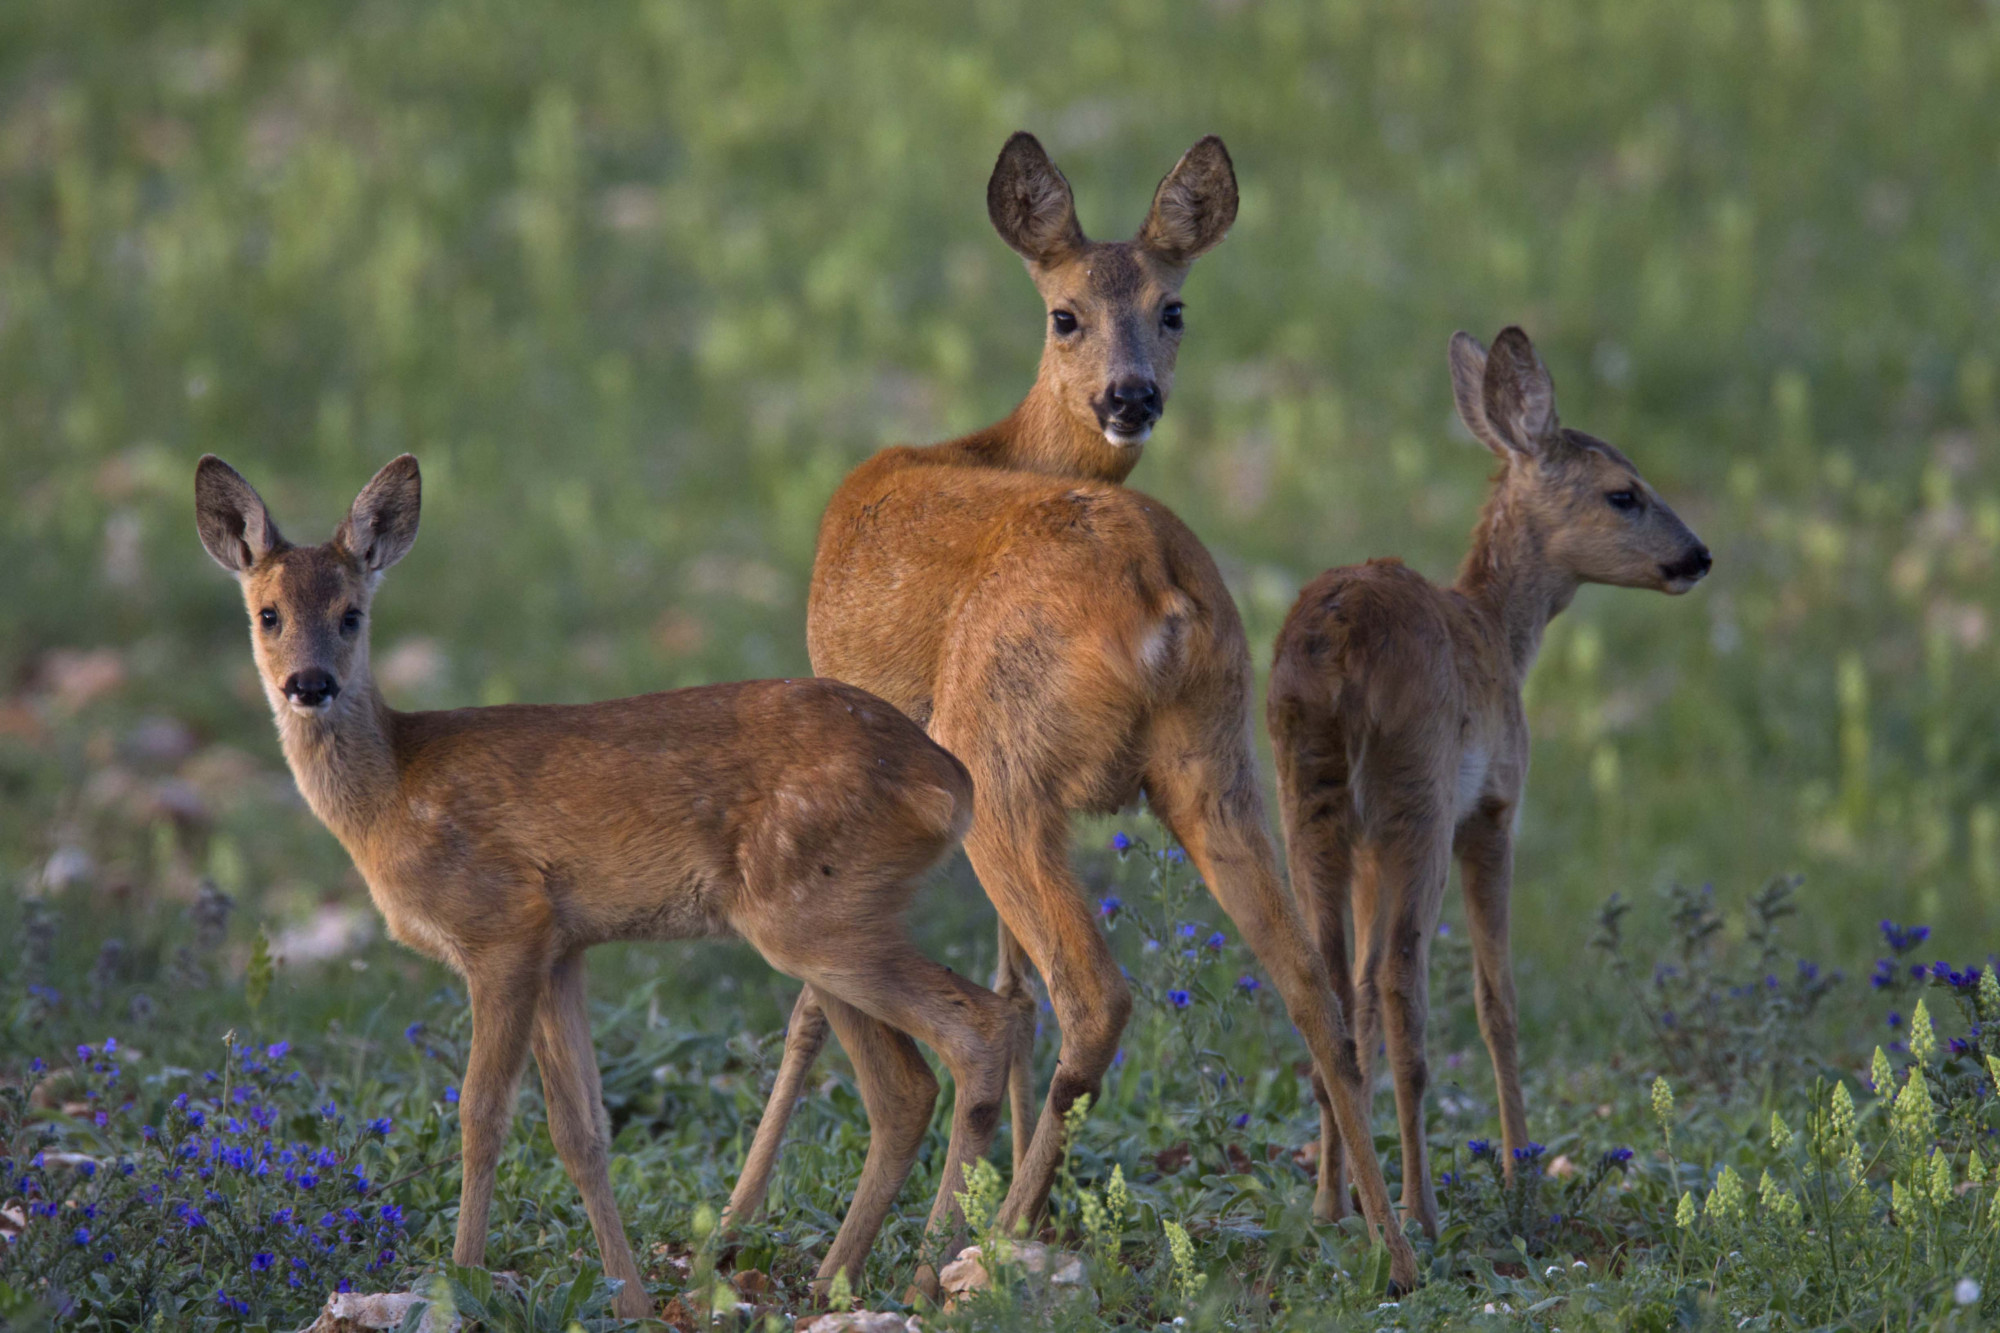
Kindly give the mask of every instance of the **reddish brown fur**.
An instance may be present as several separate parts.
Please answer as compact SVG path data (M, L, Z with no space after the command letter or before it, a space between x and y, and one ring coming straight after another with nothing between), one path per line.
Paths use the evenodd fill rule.
M964 832L973 796L965 768L882 700L843 683L813 679L720 685L580 706L513 706L402 714L384 703L369 674L365 620L377 581L415 539L419 485L415 461L405 455L377 474L332 542L309 548L286 544L251 487L217 459L205 457L197 474L197 508L204 544L240 581L251 616L254 650L289 764L311 808L350 852L394 938L451 966L467 979L474 1032L462 1104L465 1169L454 1261L481 1263L496 1165L523 1060L531 1044L545 1084L553 1141L584 1198L609 1275L625 1280L617 1310L634 1318L651 1312L610 1192L607 1131L585 1007L582 951L605 940L741 936L782 971L809 982L853 1059L874 1135L855 1201L819 1275L858 1270L927 1130L937 1084L909 1035L937 1049L958 1082L949 1163L955 1168L983 1153L997 1124L1014 1018L1000 999L915 952L901 928L914 880ZM327 703L304 706L316 671L338 690ZM945 1229L957 1215L948 1191L940 1191L931 1222Z
M1364 1136L1358 1063L1326 972L1278 878L1247 736L1253 680L1243 628L1212 559L1192 533L1159 502L1118 485L1137 459L1136 442L1107 442L1085 389L1122 365L1108 352L1085 377L1075 372L1091 330L1151 328L1193 256L1215 242L1235 212L1235 184L1219 141L1203 140L1163 183L1138 241L1094 246L1076 228L1067 185L1030 138L1016 135L1001 157L988 198L996 225L1024 256L1052 311L1079 310L1076 334L1051 333L1035 389L1009 419L969 437L925 448L891 448L860 465L838 489L823 518L809 605L808 644L816 671L865 685L917 718L970 768L976 805L966 850L1003 923L1000 991L1022 1011L1014 1090L1016 1174L999 1219L1008 1227L1028 1224L1042 1209L1062 1152L1062 1117L1079 1095L1096 1095L1130 1010L1130 994L1068 861L1068 816L1149 800L1270 972L1350 1128ZM1045 979L1062 1034L1061 1060L1031 1141L1026 1055L1033 1014L1024 971L1029 960ZM1358 1174L1366 1208L1390 1245L1397 1282L1415 1282L1415 1255L1396 1227L1372 1157ZM788 1049L780 1093L795 1091L812 1048ZM775 1143L790 1105L773 1099L758 1143ZM1175 340L1152 340L1151 374L1160 385ZM1110 269L1133 277L1113 291L1095 286ZM762 1185L746 1172L738 1196L759 1197Z
M1451 345L1455 392L1465 423L1504 463L1455 586L1440 589L1393 559L1329 571L1305 588L1278 636L1268 704L1293 887L1354 1024L1365 1067L1371 1063L1385 1018L1402 1134L1405 1212L1435 1236L1437 1216L1423 1133L1428 960L1452 856L1458 857L1473 941L1477 1008L1498 1080L1506 1169L1528 1136L1518 1074L1516 1005L1507 938L1513 829L1530 753L1520 690L1548 622L1586 581L1686 592L1708 569L1708 552L1615 449L1557 422L1552 384L1524 333L1508 328L1488 353L1462 332ZM1344 1211L1346 1190L1326 1165L1340 1162L1344 1131L1322 1104L1321 1209ZM1351 963L1346 935L1350 904L1355 938Z

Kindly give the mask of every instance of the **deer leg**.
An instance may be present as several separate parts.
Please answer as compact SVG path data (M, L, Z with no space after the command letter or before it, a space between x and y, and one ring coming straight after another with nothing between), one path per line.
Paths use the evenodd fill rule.
M452 1260L462 1266L483 1266L498 1157L510 1126L517 1083L527 1055L532 1027L546 982L541 960L516 959L511 966L490 958L467 974L472 1020L472 1038L460 1107L463 1173L460 1208Z
M569 1176L581 1194L609 1277L623 1281L614 1309L623 1318L644 1318L652 1313L651 1301L625 1235L608 1174L610 1135L588 1016L583 949L571 950L555 964L539 1011L532 1046L544 1087L551 1138Z
M953 1123L939 1191L930 1216L929 1235L943 1240L946 1259L962 1245L962 1218L955 1197L965 1189L964 1170L990 1148L1006 1088L1014 1023L1013 1009L991 992L927 958L910 945L893 922L851 908L854 902L880 901L881 892L858 892L828 902L828 915L801 924L788 913L752 916L733 923L775 966L809 983L856 1063L857 1076L871 1119L871 1150L855 1203L818 1277L827 1281L845 1266L854 1277L928 1128L936 1081L907 1039L913 1037L936 1050L955 1080ZM918 1272L918 1291L936 1296L936 1276L927 1269Z
M996 994L1015 1008L1015 1021L1009 1087L1013 1174L1020 1174L1032 1136L1034 1123L1032 1059L1036 1024L1034 996L1028 979L1029 962L1025 951L1003 922L998 929L999 952L993 988Z
M1377 913L1381 898L1380 860L1377 847L1364 842L1356 859L1351 898L1351 922L1354 939L1353 1004L1348 1011L1356 1044L1364 1103L1372 1117L1378 1090L1377 1060L1384 1046L1381 955L1382 937Z
M819 1002L854 1067L857 1086L868 1117L870 1135L868 1153L845 1218L815 1277L813 1291L823 1297L836 1274L844 1270L857 1291L863 1279L863 1262L914 1163L935 1107L938 1083L911 1038L828 994Z
M1447 819L1439 811L1400 823L1398 839L1378 844L1379 895L1374 914L1377 926L1370 962L1378 978L1395 1092L1403 1156L1403 1208L1406 1219L1417 1221L1429 1237L1437 1234L1437 1205L1428 1163L1425 1115L1428 1074L1426 1041L1429 954L1448 874L1450 849Z
M1278 784L1292 890L1328 972L1336 1002L1347 1015L1355 1014L1355 992L1347 932L1354 873L1354 811L1344 754L1333 764L1300 765L1292 761L1291 747L1280 744ZM1336 1221L1351 1214L1347 1158L1326 1080L1316 1068L1311 1080L1320 1117L1320 1157L1314 1207L1316 1220ZM1372 1143L1355 1144L1355 1153L1372 1152Z
M788 1123L803 1093L806 1081L826 1039L829 1026L818 998L810 985L802 988L788 1024L780 1068L737 1183L720 1221L720 1230L726 1235L734 1226L756 1217L765 1200Z
M978 878L1007 926L1045 980L1063 1038L1058 1063L1039 1119L996 1221L1009 1234L1032 1225L1043 1210L1066 1147L1064 1117L1080 1096L1097 1097L1131 1009L1130 993L1067 859L1067 820L1059 810L1041 810L1025 800L1011 810L998 804L1000 779L987 780L975 769L977 813L965 844Z
M1510 1180L1516 1168L1512 1152L1529 1142L1519 1068L1517 1002L1511 962L1509 927L1512 868L1512 810L1508 809L1480 809L1461 831L1458 840L1462 884L1474 953L1474 992L1479 1023L1494 1067L1502 1126L1503 1168Z
M1418 1279L1415 1252L1398 1227L1372 1143L1361 1071L1345 1016L1333 995L1324 960L1306 942L1306 929L1292 900L1280 886L1247 748L1239 734L1204 742L1198 729L1180 730L1165 718L1156 723L1158 761L1147 771L1147 795L1186 849L1209 888L1269 972L1326 1085L1341 1139L1360 1148L1349 1159L1365 1217L1390 1252L1393 1283L1411 1290Z

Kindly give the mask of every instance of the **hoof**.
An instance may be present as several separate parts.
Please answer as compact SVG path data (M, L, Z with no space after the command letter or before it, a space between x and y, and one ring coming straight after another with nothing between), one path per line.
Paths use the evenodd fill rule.
M903 1304L916 1308L920 1303L937 1304L941 1293L938 1273L929 1263L920 1265L904 1295Z

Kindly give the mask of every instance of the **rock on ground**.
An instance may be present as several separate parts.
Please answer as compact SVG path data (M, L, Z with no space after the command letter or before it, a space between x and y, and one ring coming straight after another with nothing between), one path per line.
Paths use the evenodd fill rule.
M1039 1304L1089 1291L1082 1257L1035 1242L1013 1243L1008 1263L1026 1275L1031 1303ZM946 1309L951 1309L974 1293L991 1287L992 1279L979 1246L969 1246L941 1271L939 1278Z
M315 1322L299 1333L372 1333L400 1328L411 1307L419 1303L428 1303L429 1298L419 1293L333 1293ZM418 1326L419 1333L457 1333L463 1323L455 1313L444 1315L432 1308L427 1310Z
M921 1333L923 1326L918 1316L912 1315L906 1316L890 1312L852 1311L822 1314L798 1324L798 1333Z

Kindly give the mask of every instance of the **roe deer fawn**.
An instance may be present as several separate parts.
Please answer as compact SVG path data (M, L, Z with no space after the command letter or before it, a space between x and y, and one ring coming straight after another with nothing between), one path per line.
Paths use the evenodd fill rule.
M609 1275L625 1282L615 1308L627 1318L651 1313L608 1182L608 1130L588 1022L583 951L604 940L741 936L781 971L808 982L852 1058L872 1137L853 1204L819 1272L822 1283L844 1268L854 1280L930 1123L938 1084L910 1036L937 1050L957 1081L946 1179L984 1152L998 1123L1014 1015L1002 1000L916 952L900 924L916 876L957 841L971 815L972 786L962 765L883 701L843 683L813 679L725 684L579 706L512 706L406 713L388 708L371 679L366 622L380 576L409 550L417 531L421 487L416 460L405 454L375 475L329 543L296 547L283 539L258 494L219 458L203 457L196 475L197 526L207 551L240 581L251 620L254 655L290 768L313 811L351 854L394 938L455 968L466 980L474 1026L462 1101L464 1173L454 1261L482 1263L495 1173L525 1055L532 1046L545 1088L551 1137L584 1202ZM957 1205L945 1189L930 1215L933 1228L953 1226Z
M1018 1008L1012 1099L1016 1172L998 1220L1013 1229L1041 1212L1063 1151L1063 1116L1079 1095L1096 1095L1131 1009L1130 993L1068 860L1071 812L1111 812L1145 795L1270 973L1310 1052L1339 1123L1360 1143L1368 1139L1359 1063L1326 970L1279 878L1254 767L1249 731L1253 677L1242 623L1209 553L1163 504L1121 486L1165 401L1183 324L1180 288L1193 260L1221 240L1237 211L1234 170L1219 139L1200 140L1158 186L1148 218L1132 242L1089 242L1078 226L1069 185L1030 134L1007 142L988 185L989 216L1002 237L1023 256L1048 309L1047 337L1036 385L1009 418L956 441L881 451L843 480L822 520L808 609L808 645L815 670L862 685L899 706L968 765L976 786L967 854L1004 927L997 990ZM787 1115L817 1048L811 987L801 994L778 1083L728 1213L740 1219L758 1206ZM1032 1139L1028 1052L1034 1018L1024 970L1029 959L1044 979L1063 1035L1059 1064ZM1371 1159L1356 1173L1368 1216L1390 1249L1397 1283L1415 1283L1415 1254L1396 1226L1380 1172Z
M1454 853L1459 861L1474 954L1476 1008L1497 1080L1507 1175L1528 1138L1517 1063L1516 1000L1507 938L1513 831L1530 753L1521 689L1547 625L1585 581L1685 593L1709 571L1710 553L1617 449L1558 423L1552 382L1524 332L1510 326L1488 352L1462 331L1451 340L1450 361L1457 408L1467 428L1503 462L1455 585L1440 589L1392 558L1328 571L1304 589L1278 635L1267 704L1293 888L1353 1021L1365 1072L1370 1071L1384 1017L1401 1133L1404 1211L1435 1236L1437 1215L1424 1138L1429 954ZM1341 1212L1347 1203L1341 1177L1324 1174L1344 1144L1374 1167L1372 1144L1322 1116L1322 1208ZM1344 918L1351 905L1355 940L1351 965Z

